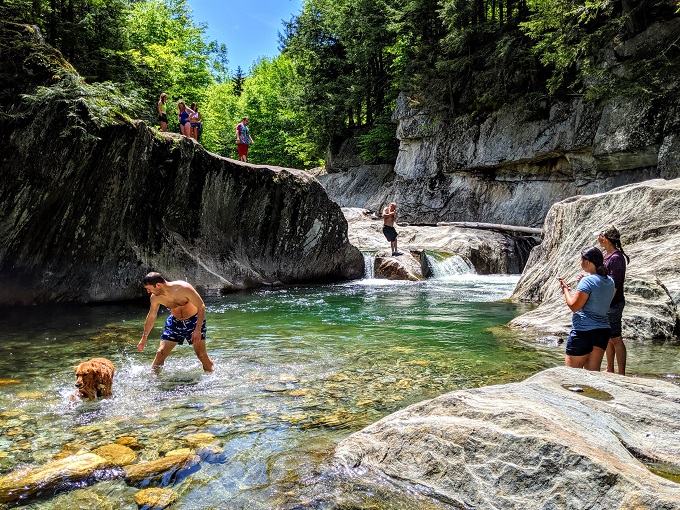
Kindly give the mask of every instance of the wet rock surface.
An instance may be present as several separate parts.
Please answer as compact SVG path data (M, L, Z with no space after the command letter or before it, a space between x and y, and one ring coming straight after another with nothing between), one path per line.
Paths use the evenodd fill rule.
M641 379L560 367L544 371L522 382L454 392L409 407L385 418L342 441L334 452L338 469L346 478L364 483L385 485L382 480L407 488L412 487L456 508L490 508L523 509L555 508L668 509L680 506L680 492L678 484L654 474L644 463L656 462L678 469L680 456L680 386L655 380ZM566 388L574 386L589 387L590 392L573 392ZM605 394L613 397L607 400L598 397Z

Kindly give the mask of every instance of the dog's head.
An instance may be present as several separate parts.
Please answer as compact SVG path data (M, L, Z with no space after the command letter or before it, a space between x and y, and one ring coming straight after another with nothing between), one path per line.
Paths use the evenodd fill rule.
M99 379L97 368L92 362L87 361L79 364L74 367L74 371L76 375L76 381L75 386L83 396L90 398L96 396Z

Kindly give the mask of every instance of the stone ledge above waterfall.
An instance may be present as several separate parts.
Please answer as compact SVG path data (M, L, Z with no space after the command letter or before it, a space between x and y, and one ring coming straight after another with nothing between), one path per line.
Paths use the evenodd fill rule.
M399 251L409 251L418 252L429 251L460 256L480 274L520 274L530 251L537 241L534 237L512 236L488 230L469 229L450 226L409 226L397 224ZM342 208L348 223L348 235L350 243L364 252L377 252L390 247L382 232L383 221L372 217L370 211L354 208Z

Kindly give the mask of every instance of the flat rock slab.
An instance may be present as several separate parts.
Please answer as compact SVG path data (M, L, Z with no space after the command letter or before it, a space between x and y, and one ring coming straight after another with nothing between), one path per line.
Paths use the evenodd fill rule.
M342 441L336 449L335 461L341 472L356 482L369 484L385 477L408 490L423 491L443 502L460 508L549 509L673 509L680 508L680 485L651 472L644 463L666 466L670 472L680 470L680 387L663 381L619 376L561 367L544 371L522 382L454 392L416 404L389 416ZM582 388L583 392L569 391L575 386Z

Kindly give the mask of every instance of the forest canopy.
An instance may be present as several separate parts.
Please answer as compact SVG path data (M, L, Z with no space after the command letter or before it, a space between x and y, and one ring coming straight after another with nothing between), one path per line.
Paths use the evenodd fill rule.
M437 116L484 113L510 103L548 101L579 96L595 101L617 94L637 94L656 101L674 92L680 59L679 42L664 51L625 63L611 57L617 44L643 32L654 23L679 16L677 0L305 0L300 13L281 24L279 56L254 62L248 71L229 69L228 47L206 38L206 25L194 22L187 0L0 0L0 15L6 20L37 25L46 41L60 51L90 85L101 84L101 90L136 100L110 102L134 110L123 112L157 126L156 104L161 91L169 95L170 130L178 132L174 102L197 102L204 118L203 146L216 153L235 158L235 124L247 114L255 142L249 156L253 162L301 168L321 166L328 152L353 135L366 163L394 162L398 148L392 116L398 94L405 93L412 106L435 112Z

